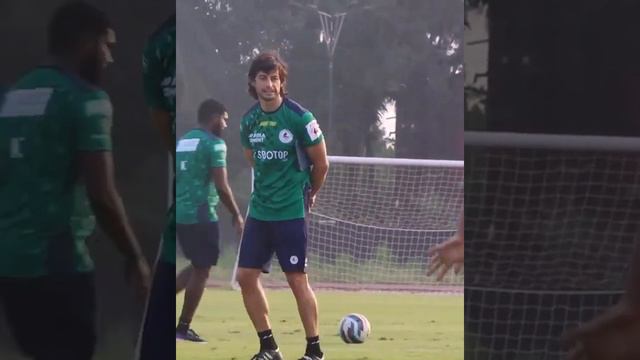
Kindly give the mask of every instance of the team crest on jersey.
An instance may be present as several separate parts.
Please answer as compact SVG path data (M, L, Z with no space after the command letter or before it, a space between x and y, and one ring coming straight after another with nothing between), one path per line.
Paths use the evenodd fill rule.
M286 144L291 143L292 140L293 142L293 135L290 130L286 129L284 129L280 131L279 135L279 139L282 143Z

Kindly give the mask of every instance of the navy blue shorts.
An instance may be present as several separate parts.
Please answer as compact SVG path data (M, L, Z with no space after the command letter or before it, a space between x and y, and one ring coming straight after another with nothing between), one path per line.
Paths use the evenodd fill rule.
M219 230L217 221L211 221L209 217L209 205L206 203L197 207L196 220L197 222L193 224L176 224L177 236L178 241L186 258L190 261L193 266L197 268L216 266L219 256Z
M205 222L190 224L176 224L177 228L177 236L179 243L186 258L191 262L194 267L198 268L209 267L217 265L219 254L219 233L218 222L205 221Z
M307 230L305 218L280 221L263 221L248 217L245 226L239 253L238 267L245 268L261 269L265 272L269 272L269 264L275 252L283 272L305 272L307 264Z

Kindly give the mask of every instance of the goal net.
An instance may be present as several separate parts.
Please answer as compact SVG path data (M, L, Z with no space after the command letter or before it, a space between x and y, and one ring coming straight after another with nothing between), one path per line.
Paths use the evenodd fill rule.
M626 138L467 132L465 136L466 177L465 182L465 231L466 249L465 268L465 359L520 360L567 359L561 339L566 330L591 319L605 308L617 302L623 291L632 255L640 233L640 138Z
M308 259L310 280L315 288L330 288L351 290L438 291L447 292L462 291L463 275L450 274L441 282L436 282L434 277L426 276L429 260L426 254L430 247L447 239L454 234L463 207L464 163L459 161L343 157L329 157L331 166L326 182L317 197L315 205L308 217ZM263 283L270 286L287 285L275 259L272 274L263 277Z

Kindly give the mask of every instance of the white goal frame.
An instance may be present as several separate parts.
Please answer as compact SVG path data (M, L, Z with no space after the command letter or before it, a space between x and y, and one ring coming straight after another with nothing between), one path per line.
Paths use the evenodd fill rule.
M328 156L329 164L346 164L369 165L398 166L418 166L425 167L448 168L464 168L464 161L460 160L417 159L395 158L365 157L341 156ZM231 288L235 290L239 290L239 285L237 282L236 276L238 265L238 256L236 256L236 260L234 266L230 283ZM449 290L444 290L444 292L461 292L460 288L451 286ZM251 184L253 192L253 168L252 171L252 179ZM246 213L248 217L249 210L247 206ZM238 244L238 254L239 256L239 251L241 244ZM450 231L455 232L455 228ZM457 224L457 218L455 222ZM439 291L437 288L435 291Z

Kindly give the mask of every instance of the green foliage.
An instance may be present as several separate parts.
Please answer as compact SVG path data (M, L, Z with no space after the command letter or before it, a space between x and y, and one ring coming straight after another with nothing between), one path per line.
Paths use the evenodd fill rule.
M465 95L465 130L482 130L486 129L486 109L487 91L483 88L478 88L471 86L467 86L464 93Z
M190 113L205 93L220 98L230 105L233 119L238 119L253 101L246 94L246 74L249 60L256 52L277 48L290 64L290 94L311 110L323 124L328 117L328 56L325 45L319 42L321 27L317 12L306 6L318 3L318 10L333 13L347 12L335 54L334 117L335 138L327 139L331 154L368 156L391 154L378 144L382 135L377 129L377 112L385 98L400 99L399 104L407 108L398 118L398 123L417 124L428 122L438 123L438 129L455 126L450 120L453 99L456 95L457 78L462 75L450 72L462 63L462 51L446 52L461 41L462 29L459 19L461 5L454 1L436 0L427 1L339 0L324 1L298 0L295 7L290 0L250 0L246 1L214 0L189 0L178 3L178 17L181 24L180 38L190 39L179 54L198 54L188 58L189 66L183 66L187 83L183 113ZM423 136L437 142L442 133L427 133ZM419 152L423 147L413 144L414 151ZM420 125L416 131L426 131L426 127ZM181 18L190 19L183 27ZM451 144L438 144L443 148Z

